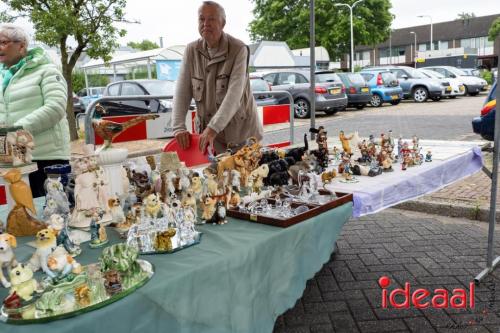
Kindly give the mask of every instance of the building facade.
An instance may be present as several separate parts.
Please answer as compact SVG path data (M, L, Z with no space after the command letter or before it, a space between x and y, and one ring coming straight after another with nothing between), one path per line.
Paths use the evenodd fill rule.
M403 65L414 66L417 61L417 67L426 66L425 62L434 64L442 62L442 65L452 64L458 67L482 67L490 69L498 64L498 57L500 53L500 43L488 41L488 33L492 23L500 14L472 18L464 20L458 19L453 21L433 23L433 45L431 49L431 33L430 24L423 25L393 30L388 40L375 46L355 46L354 65L362 67L377 65ZM346 55L342 62L342 68L349 68L349 55ZM450 57L456 59L450 62Z

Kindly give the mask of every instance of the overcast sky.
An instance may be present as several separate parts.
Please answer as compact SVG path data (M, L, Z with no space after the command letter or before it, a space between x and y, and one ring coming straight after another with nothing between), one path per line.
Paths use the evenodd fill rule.
M148 39L158 42L160 35L164 38L164 47L179 44L185 44L199 37L197 30L197 10L202 1L199 0L128 0L126 11L127 18L139 20L141 24L128 24L123 27L129 31L126 36L119 41L124 45L129 41L137 41ZM430 23L428 18L417 18L416 15L431 15L434 23L452 20L456 18L458 13L465 12L472 12L478 16L500 13L500 0L392 0L392 13L396 16L392 28L399 28ZM225 31L249 44L250 40L248 30L248 25L252 18L253 3L249 0L219 0L218 2L225 7L227 19ZM26 22L18 22L32 31Z
M185 44L199 37L197 30L197 9L201 1L193 0L166 1L161 0L128 0L127 11L129 17L141 20L141 25L127 25L128 35L122 40L125 42L131 40L140 40L146 38L157 40L160 36L164 36L164 45ZM397 16L393 22L393 28L399 28L430 23L428 18L417 18L416 15L431 15L434 22L441 22L455 19L458 13L465 12L473 12L478 16L489 15L495 13L500 13L500 0L392 0L392 13ZM226 9L227 23L225 31L248 43L250 39L248 31L248 25L252 18L253 3L249 0L219 0L218 2Z

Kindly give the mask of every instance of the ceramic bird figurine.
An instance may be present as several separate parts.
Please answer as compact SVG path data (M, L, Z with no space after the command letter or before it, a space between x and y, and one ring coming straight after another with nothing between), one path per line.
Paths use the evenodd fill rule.
M132 119L122 123L119 123L99 118L92 120L92 125L96 135L100 137L104 140L104 144L102 149L107 149L111 147L111 144L114 138L129 128L149 119L155 119L159 117L159 115L155 114L146 115L138 116ZM106 110L99 103L96 106L97 115L99 116L103 114L106 114Z
M11 195L16 204L9 214L7 220L7 232L15 236L24 236L35 235L40 230L44 229L46 225L36 219L28 213L27 209L36 217L36 210L33 201L32 193L30 187L22 180L22 176L19 169L11 169L2 176L10 184L9 187Z

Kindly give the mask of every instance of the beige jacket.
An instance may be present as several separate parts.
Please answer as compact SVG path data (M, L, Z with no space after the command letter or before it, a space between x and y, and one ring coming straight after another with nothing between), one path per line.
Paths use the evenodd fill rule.
M192 98L194 98L197 108L197 132L201 133L207 126L218 133L215 144L218 152L224 151L229 143L241 146L249 137L255 137L261 141L263 136L263 129L256 110L255 100L251 92L247 68L248 64L248 49L243 42L223 32L218 50L211 59L209 55L206 43L203 38L191 43L186 47L175 93L172 123L174 133L186 129L185 124L187 112Z

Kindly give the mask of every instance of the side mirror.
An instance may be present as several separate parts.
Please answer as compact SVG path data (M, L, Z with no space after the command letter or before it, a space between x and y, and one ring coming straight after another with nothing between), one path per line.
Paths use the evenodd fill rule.
M452 73L450 73L449 77L452 78L456 78L456 75Z
M403 80L408 80L408 76L404 74L404 75L401 76L401 78L405 79Z

